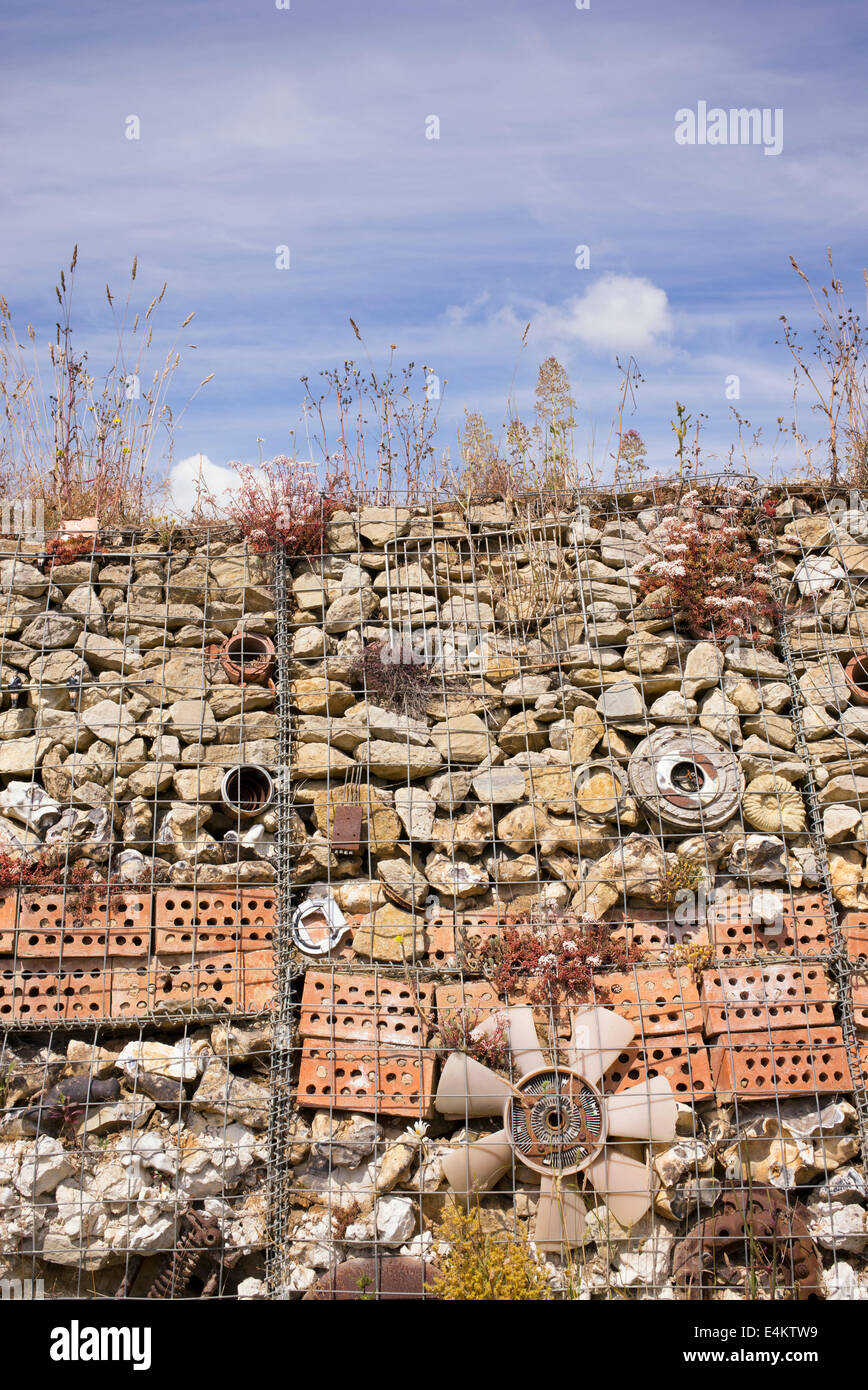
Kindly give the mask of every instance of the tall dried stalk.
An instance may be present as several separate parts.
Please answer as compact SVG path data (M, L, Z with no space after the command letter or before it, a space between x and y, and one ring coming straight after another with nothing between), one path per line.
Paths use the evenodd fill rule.
M168 401L168 390L181 357L174 345L154 370L148 363L153 341L153 315L164 297L166 286L152 300L142 316L130 308L138 261L133 261L128 292L119 315L108 284L105 290L116 334L115 354L100 384L90 370L87 351L79 351L73 342L72 301L78 250L76 246L67 272L62 270L55 291L60 309L54 340L47 345L48 371L43 379L43 357L34 328L28 324L25 344L20 343L7 299L0 296L0 476L8 494L42 503L47 526L59 525L62 520L95 514L102 523L139 524L163 489L172 454L173 413ZM185 328L194 317L191 313L179 327Z
M435 445L442 389L447 382L440 382L427 366L423 366L424 383L418 391L415 363L396 369L393 343L385 372L378 372L371 363L366 371L351 360L344 361L343 368L320 372L323 384L318 391L312 388L308 377L301 378L306 391L305 408L310 449L321 453L330 482L348 498L380 505L396 501L420 501L431 493L435 462ZM359 341L364 342L354 321L349 320Z
M868 484L868 359L864 327L859 317L846 302L842 281L835 276L831 252L827 250L827 259L832 275L830 285L815 291L809 279L791 255L790 260L793 268L807 287L819 320L811 352L807 353L786 316L781 316L784 341L794 361L793 419L790 432L803 456L808 473L818 478L827 473L834 485L844 478L860 487ZM810 409L822 418L824 433L818 444L827 451L827 458L819 468L814 461L814 452L818 445L812 442L800 425L799 414L800 393L807 388ZM862 273L868 287L868 272Z

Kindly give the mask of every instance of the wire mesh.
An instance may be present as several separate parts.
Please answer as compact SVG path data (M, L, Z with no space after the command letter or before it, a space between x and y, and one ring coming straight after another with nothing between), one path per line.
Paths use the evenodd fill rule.
M101 1297L456 1298L490 1279L489 1297L804 1298L855 1288L864 1277L868 911L862 798L868 788L868 723L860 719L865 569L849 498L710 476L690 489L647 483L637 496L600 489L568 500L365 507L331 516L320 554L257 556L223 532L192 533L172 542L104 536L65 565L14 542L0 559L3 624L0 640L0 1048L0 1277L31 1288ZM700 523L701 547L731 542L769 571L755 639L724 620L739 608L704 603L705 632L668 582L685 526Z

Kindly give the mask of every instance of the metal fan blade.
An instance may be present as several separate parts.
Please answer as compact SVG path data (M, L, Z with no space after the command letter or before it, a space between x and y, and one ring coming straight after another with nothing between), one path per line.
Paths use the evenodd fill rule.
M563 1246L574 1246L580 1243L584 1232L586 1207L579 1194L574 1175L557 1180L550 1177L543 1177L541 1182L540 1197L534 1228L534 1240L536 1245L545 1250L559 1250Z
M513 1149L507 1131L501 1130L497 1134L451 1150L442 1154L442 1171L450 1186L457 1194L467 1196L491 1187L512 1167Z
M569 1051L570 1065L593 1084L601 1079L604 1073L631 1041L635 1033L634 1025L613 1012L601 1007L578 1010L573 1016L573 1032Z
M639 1083L617 1094L604 1097L607 1129L611 1136L627 1139L661 1141L674 1139L676 1130L677 1104L668 1081L661 1076Z
M608 1210L621 1225L631 1226L651 1207L652 1198L650 1174L646 1165L610 1149L605 1149L585 1170L594 1188L603 1198Z
M460 1052L453 1052L449 1056L444 1066L437 1092L435 1107L441 1114L455 1118L491 1116L502 1113L505 1101L514 1093L508 1083L474 1059Z

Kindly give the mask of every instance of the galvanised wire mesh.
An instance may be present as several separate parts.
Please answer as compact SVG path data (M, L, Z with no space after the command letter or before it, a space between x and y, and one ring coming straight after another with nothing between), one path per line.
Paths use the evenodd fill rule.
M724 477L458 506L417 500L332 515L319 554L257 556L226 531L99 539L62 562L11 542L0 562L2 985L0 1276L51 1295L316 1298L467 1297L786 1299L851 1295L864 1278L865 1043L863 762L861 512L847 496Z

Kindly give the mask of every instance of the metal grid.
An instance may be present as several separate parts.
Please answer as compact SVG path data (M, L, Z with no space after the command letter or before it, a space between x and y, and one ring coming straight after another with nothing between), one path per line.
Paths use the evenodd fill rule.
M859 1239L849 1224L864 1199L867 932L856 883L841 879L861 832L830 841L823 823L829 777L868 775L844 686L827 703L832 739L819 738L804 687L805 668L862 632L857 573L838 578L831 618L819 592L792 601L793 572L815 548L781 537L801 490L775 489L776 515L749 485L741 502L776 549L782 617L761 654L715 642L722 668L697 689L697 647L675 606L652 615L634 568L660 523L686 500L673 485L647 486L641 500L602 490L561 505L369 508L331 518L321 555L258 560L215 533L190 537L181 554L125 538L47 582L1 568L34 558L19 545L0 558L5 618L0 644L6 748L50 730L64 746L66 782L35 741L29 766L0 780L51 782L61 812L91 810L80 788L102 787L112 829L95 862L107 882L139 851L150 864L131 889L152 902L137 918L78 924L74 862L94 862L95 832L66 837L50 927L32 923L23 872L0 906L0 945L13 975L40 958L58 981L52 1012L2 1018L2 1277L89 1296L419 1297L449 1258L440 1225L454 1200L455 1161L502 1124L502 1105L479 1114L468 1089L447 1114L437 1107L458 1026L533 1027L554 1084L595 1067L571 1033L575 1008L600 1007L631 1026L593 1084L606 1115L631 1086L666 1079L677 1101L674 1132L648 1146L611 1133L600 1152L605 1177L583 1187L584 1230L537 1253L553 1298L802 1297L860 1279ZM668 729L688 763L716 743L725 785L776 771L777 834L748 819L741 783L723 826L700 798L693 825L675 824L659 794L641 796L630 765L641 743ZM519 970L498 990L480 948L543 932L546 942L588 931L587 916L605 923L614 963L593 966L578 995ZM503 1175L470 1203L485 1242L541 1241L546 1178L511 1140ZM272 772L275 797L255 838L226 858L251 822L228 815L213 777L249 755ZM274 640L273 684L232 685L214 649L245 629ZM134 728L95 765L87 714L99 695L121 691ZM650 1209L631 1225L609 1210L627 1178L617 1156L644 1162L656 1188ZM269 894L270 920L211 922L195 906L217 892ZM72 691L62 670L94 636L120 642L111 667ZM133 1014L117 1005L128 982L134 934L148 936L145 1005ZM92 575L105 621L86 608L74 639L42 614L70 616L69 596ZM182 947L191 990L158 1003L156 967ZM68 1011L89 973L69 951L89 931L96 1016ZM379 642L412 671L396 696L363 649ZM151 795L131 796L127 746L141 738L154 777ZM498 1083L521 1090L528 1037L497 1055ZM555 1178L553 1204L563 1231L576 1221L573 1182ZM706 478L698 494L708 515L725 506L733 480ZM218 990L196 995L197 972L218 956L232 956ZM759 835L781 842L772 856L747 842ZM176 838L165 822L173 803L183 808ZM153 716L184 700L171 728ZM785 828L798 793L805 823ZM813 514L838 502L812 495Z
M276 771L278 723L270 651L274 620L273 562L257 557L222 530L174 533L171 543L134 535L98 536L81 545L4 543L0 561L0 688L3 698L0 966L0 1153L4 1199L0 1225L0 1276L5 1296L236 1297L245 1280L259 1290L267 1241L267 1141L274 990L272 942L278 913L276 810L263 803ZM258 765L252 803L247 775L224 788L224 780L251 764Z
M606 572L633 565L648 533L635 524L640 511L672 509L671 485L634 503L614 492L579 498L575 511L541 517L537 509L385 509L357 518L356 541L294 566L295 634L324 625L324 646L296 660L295 676L303 685L292 796L303 846L293 862L292 905L331 896L354 928L323 958L301 958L298 1115L308 1117L316 1156L287 1165L297 1210L290 1249L290 1293L330 1297L358 1272L368 1296L392 1297L401 1259L437 1256L438 1219L449 1196L437 1167L463 1140L458 1116L445 1120L431 1107L444 1061L441 990L479 1017L529 1001L526 987L493 995L472 947L531 916L524 930L581 919L595 866L609 855L601 916L644 956L619 971L595 971L588 998L632 1018L636 1031L608 1077L617 1091L648 1076L667 1076L681 1101L675 1136L682 1171L639 1226L632 1230L611 1219L603 1201L592 1209L588 1238L547 1254L549 1283L556 1294L681 1296L686 1275L675 1254L708 1240L700 1286L720 1291L738 1257L709 1225L723 1211L741 1221L744 1264L757 1279L756 1232L788 1224L787 1260L772 1276L778 1298L817 1284L820 1258L833 1281L847 1239L816 1245L799 1206L865 1145L864 1091L842 943L833 905L785 618L759 657L736 651L715 679L699 686L700 708L652 707L659 695L683 690L696 640L686 639L675 608L650 622L634 580ZM574 774L593 759L624 775L640 740L674 725L691 755L711 727L725 755L747 768L747 781L777 769L781 868L719 848L719 826L699 810L692 836L663 817L662 808L618 799L606 821L591 825L575 794ZM689 838L707 892L693 917L675 913L629 875L629 837L638 831L668 855ZM376 641L425 668L432 684L415 720L386 709L355 654ZM539 1186L514 1155L493 1191L478 1196L483 1227L494 1236L534 1232ZM612 684L627 677L643 692L642 712L610 721L584 752L570 756L570 733ZM332 826L315 809L322 793L331 801L362 804L373 839L352 858L320 847ZM562 999L550 998L534 1019L553 1066L563 1066L569 1023ZM705 714L703 695L745 672L756 697L753 709L724 703ZM387 1032L398 980L421 1027L408 1029L398 1066L400 1037ZM725 824L731 841L757 836L739 798ZM813 1172L789 1173L793 1150L814 1127ZM783 828L787 788L800 792L805 820L798 832ZM703 480L704 507L721 509L734 480ZM334 681L316 715L307 694L315 678ZM499 801L509 770L524 773L524 791ZM468 1102L463 1128L485 1135L498 1123L475 1119ZM331 636L327 619L343 585L344 602ZM442 756L432 769L417 752L434 744ZM486 855L480 895L466 889ZM508 822L516 801L526 814L519 826ZM606 990L606 976L619 977L617 998ZM831 1134L837 1124L849 1132L840 1145ZM407 1132L414 1118L427 1134Z

